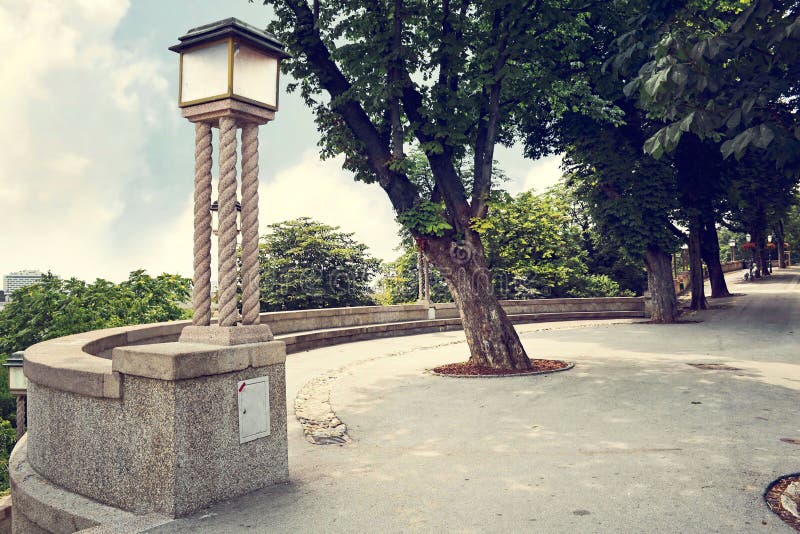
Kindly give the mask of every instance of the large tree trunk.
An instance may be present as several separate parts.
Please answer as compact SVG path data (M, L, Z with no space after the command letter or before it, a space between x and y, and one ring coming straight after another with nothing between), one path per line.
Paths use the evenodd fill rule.
M727 287L720 260L720 253L718 236L713 215L710 216L706 213L703 218L701 242L702 258L706 263L708 270L711 289L711 297L716 298L727 297L731 295Z
M671 255L656 247L648 247L645 256L648 278L648 289L651 299L651 321L655 323L675 323L679 315L678 306L671 265Z
M701 240L701 224L699 215L692 215L689 219L689 248L691 296L691 301L690 308L694 310L707 309L707 303L704 291L704 283Z
M469 362L474 365L480 365L506 369L529 369L531 365L517 333L495 295L493 289L491 277L480 238L474 231L466 230L464 242L455 243L448 237L431 239L424 242L424 252L431 262L443 275L458 308L471 354Z

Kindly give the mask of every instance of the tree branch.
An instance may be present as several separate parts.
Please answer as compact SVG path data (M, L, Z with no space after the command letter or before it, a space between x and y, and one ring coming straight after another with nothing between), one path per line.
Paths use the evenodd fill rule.
M305 0L284 0L296 17L295 34L307 57L311 69L319 80L320 86L330 94L332 102L331 106L344 120L351 132L364 146L369 166L376 175L381 186L387 193L396 211L400 213L414 206L419 198L417 187L403 174L390 169L391 152L384 142L380 133L372 122L360 103L348 96L351 85L332 58L329 50L322 40L312 11Z
M448 222L458 230L463 230L469 225L470 216L465 189L460 177L454 167L451 149L433 136L428 133L430 122L421 111L423 107L423 98L411 79L407 69L401 68L400 72L402 83L402 97L403 109L412 126L415 137L423 145L438 145L440 149L430 149L425 152L436 184L443 199L450 215Z
M671 233L681 240L688 243L689 237L686 233L681 230L671 222L667 222L667 229L669 229Z

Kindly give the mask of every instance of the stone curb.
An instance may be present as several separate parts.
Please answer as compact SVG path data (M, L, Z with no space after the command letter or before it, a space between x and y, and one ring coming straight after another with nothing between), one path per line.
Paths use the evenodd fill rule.
M576 365L572 362L566 362L567 366L560 369L544 371L533 371L525 373L519 373L500 375L477 375L447 374L437 373L431 369L425 371L428 373L435 376L450 378L468 378L481 379L504 378L510 378L532 376L550 374L571 370Z

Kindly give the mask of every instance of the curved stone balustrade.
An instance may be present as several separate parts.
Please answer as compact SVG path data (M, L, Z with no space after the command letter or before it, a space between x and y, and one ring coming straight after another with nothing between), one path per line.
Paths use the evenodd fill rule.
M122 376L112 370L111 352L114 347L176 341L184 327L190 325L190 321L173 322L113 328L72 335L36 344L25 351L24 371L29 381L59 390L93 397L120 398ZM358 340L458 329L462 326L454 303L437 303L430 306L422 304L339 308L261 313L261 323L269 325L276 338L285 342L289 353ZM515 323L562 320L645 317L645 299L641 297L592 298L521 300L502 301L503 307Z
M134 352L115 348L138 345L168 343L176 341L190 321L115 328L68 336L40 343L26 350L24 370L29 382L30 423L28 437L17 445L9 467L13 492L21 497L20 519L46 531L63 531L65 513L90 519L86 522L76 521L75 525L84 528L96 522L74 505L72 510L61 510L64 492L89 498L125 512L159 514L153 521L182 514L182 510L152 510L141 504L147 502L147 493L177 491L160 479L152 479L156 466L172 460L163 456L170 451L169 440L184 440L190 451L194 440L217 437L170 434L171 418L177 416L166 409L179 393L189 400L183 415L198 418L216 417L221 408L216 403L227 391L220 374L204 377L187 390L178 376L171 382L148 377L147 373L126 371L120 355L126 352L129 359ZM286 344L286 353L359 340L457 329L462 327L454 304L359 307L269 313L261 314L261 323L269 325L278 340ZM645 317L645 298L598 298L502 302L513 322ZM194 462L210 462L213 458L196 458L189 454L176 464L178 469L190 469ZM235 368L247 376L257 374L252 358ZM275 362L279 367L270 370L270 380L282 383L282 362ZM275 416L275 421L282 420L280 431L285 433L286 412ZM236 408L228 406L223 417L236 417ZM218 485L223 482L205 479L203 484ZM144 455L139 444L146 444L150 453ZM201 428L214 428L209 423Z

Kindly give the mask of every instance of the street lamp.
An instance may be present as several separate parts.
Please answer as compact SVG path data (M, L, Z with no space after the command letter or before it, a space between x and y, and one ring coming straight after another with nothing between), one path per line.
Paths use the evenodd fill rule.
M194 228L193 325L207 327L211 321L211 245L213 205L211 201L212 183L212 128L219 128L219 176L217 209L219 326L226 328L239 324L248 326L260 324L258 242L258 127L273 120L278 107L278 85L281 60L288 57L284 45L271 34L233 18L229 18L189 30L170 50L180 54L178 103L184 117L195 124L195 191ZM237 263L237 241L241 233L241 319L238 312ZM237 179L237 129L241 129L241 188ZM240 210L241 226L236 219Z
M180 108L217 101L234 100L251 104L274 111L278 110L278 86L280 61L288 56L282 43L270 34L234 18L230 18L192 29L185 35L179 38L180 43L169 48L180 54L179 73L179 104Z
M9 380L9 392L17 398L16 422L17 438L18 440L25 432L26 411L27 379L23 371L24 361L24 354L21 350L11 354L3 365L8 368Z
M736 244L735 240L731 239L729 242L730 254L730 261L733 262L735 261L735 248Z

